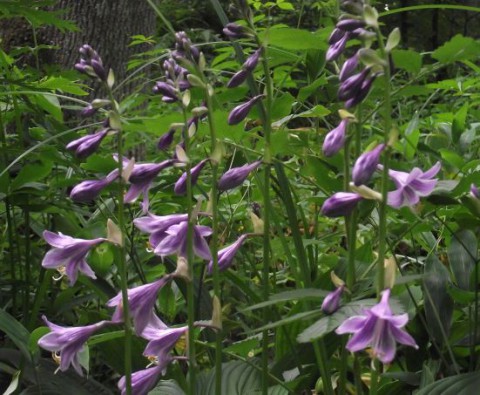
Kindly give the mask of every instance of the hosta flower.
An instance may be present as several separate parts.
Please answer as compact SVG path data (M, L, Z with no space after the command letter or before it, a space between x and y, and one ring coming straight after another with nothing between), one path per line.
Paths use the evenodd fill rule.
M38 345L44 349L55 353L60 362L60 371L66 371L71 364L79 375L83 375L79 358L79 354L82 350L86 341L97 331L110 322L102 321L95 324L82 327L62 327L49 322L44 315L42 318L51 331L47 334L41 337L38 341Z
M157 148L161 150L166 150L169 148L173 141L174 135L176 130L175 128L171 128L164 134L160 137L158 142L157 144Z
M363 101L367 96L370 91L371 87L377 76L376 74L375 74L368 77L363 81L359 90L350 98L345 102L345 108L349 109L355 106Z
M70 198L77 202L89 202L95 199L99 195L101 191L117 179L118 175L118 169L115 169L104 178L97 180L89 180L83 181L75 186L70 193Z
M250 34L248 28L242 26L235 23L227 23L223 29L223 33L228 37L231 39L235 40L236 39L248 37Z
M384 148L385 144L378 144L373 150L366 152L359 156L354 165L352 172L352 179L355 185L359 185L366 184L370 179L377 167L380 159L380 156Z
M364 315L350 317L339 326L336 330L337 334L353 333L353 335L347 343L346 348L352 352L356 352L368 347L372 348L374 356L383 363L387 364L392 362L395 358L397 342L411 347L418 348L415 340L402 328L408 323L408 314L394 315L393 314L389 305L390 289L386 289L382 294L381 301L370 309L365 310Z
M155 247L154 252L156 255L165 256L175 254L182 257L187 258L187 237L188 221L183 222L170 226L164 233L162 238ZM192 239L193 241L193 254L207 260L211 260L211 253L205 237L209 236L213 233L210 227L199 225L193 225Z
M164 102L171 103L178 101L178 91L171 85L165 82L157 82L152 89L155 94L161 94L163 95L162 99Z
M261 49L257 49L252 55L250 55L247 59L242 66L241 70L234 74L227 84L227 87L230 88L236 87L243 83L246 79L253 71L257 65L261 54Z
M149 241L152 248L155 248L162 239L166 236L165 231L173 225L180 223L188 220L188 214L173 214L162 216L157 216L150 213L148 216L136 218L133 222L136 227L143 232L151 234L150 235Z
M157 382L162 374L164 374L165 367L160 365L156 365L156 366L135 372L131 376L132 394L137 395L146 395L150 392ZM126 395L126 381L125 376L122 376L118 383L118 387L121 392L121 395Z
M424 197L430 195L434 188L438 180L432 178L440 171L441 167L440 162L437 162L434 166L425 172L418 168L415 168L409 173L389 169L389 175L395 184L397 189L388 193L388 205L397 208L404 206L412 206L418 203L421 197ZM382 169L381 165L377 166Z
M346 138L347 127L348 123L348 119L343 119L337 127L329 132L326 136L322 148L323 152L325 156L329 157L335 155L344 145Z
M174 188L174 192L178 195L182 195L186 194L187 190L187 172L184 172L175 184ZM191 175L191 185L193 186L195 185L202 170L205 165L208 161L208 159L204 159L191 169L190 173Z
M148 357L156 357L157 363L163 364L165 360L169 361L169 353L182 336L186 334L188 330L188 326L182 326L184 327L170 328L171 327L159 328L149 327L142 333L142 337L150 341L149 342L146 347L143 354Z
M50 269L55 268L61 272L66 274L70 281L70 285L74 285L78 277L78 272L83 272L86 276L96 279L95 274L86 261L86 257L91 248L105 241L105 238L98 238L90 240L78 239L60 233L58 234L46 230L43 234L44 240L54 248L47 252L42 262L42 267Z
M248 236L248 235L244 234L237 239L234 243L229 246L224 248L218 252L218 267L220 271L224 271L230 267L236 254ZM213 261L211 260L208 265L207 271L210 275L213 271Z
M338 96L339 100L346 101L355 97L362 87L362 85L367 79L370 73L370 68L365 68L360 72L349 77L343 81L340 85L338 92Z
M76 70L80 72L88 75L92 77L96 77L103 81L106 81L108 76L107 72L103 64L102 60L96 51L88 44L84 44L79 50L81 57L80 61L74 65Z
M248 101L235 107L230 113L228 117L228 125L235 125L239 123L245 119L253 106L260 100L265 96L263 95L257 95L252 98Z
M224 173L218 182L218 191L224 191L229 190L241 185L246 179L252 171L256 170L261 164L261 161L257 161L238 167L229 169L228 171Z
M74 150L77 157L84 158L90 155L97 150L103 139L107 136L110 129L106 128L93 134L89 134L73 141L69 143L66 147L69 150Z
M476 199L480 199L480 192L478 188L475 184L471 184L470 191L470 195L474 198Z
M154 309L155 304L159 290L169 282L172 276L167 275L156 281L127 290L128 297L129 313L133 320L136 333L140 335L149 324L157 323L158 318L155 316ZM109 300L106 304L109 307L115 307L114 315L112 315L112 321L117 322L123 322L123 311L122 306L123 300L121 291L115 297Z
M340 21L336 24L336 28L346 31L352 31L356 29L364 27L366 25L365 21L358 19L344 19Z
M336 311L337 311L340 305L341 297L342 294L346 286L342 285L341 286L336 289L336 290L329 293L322 302L321 309L325 314L332 314Z
M327 51L326 56L326 60L329 61L333 61L335 60L342 54L346 47L347 42L350 37L350 33L346 32L338 41L333 44L331 44Z
M337 217L349 215L353 210L356 206L358 202L362 200L362 198L359 194L355 193L345 192L337 192L326 200L323 205L321 209L322 214L328 217Z
M357 54L355 54L355 55L348 59L347 59L343 65L339 74L339 78L340 82L343 82L354 74L359 62L359 58Z

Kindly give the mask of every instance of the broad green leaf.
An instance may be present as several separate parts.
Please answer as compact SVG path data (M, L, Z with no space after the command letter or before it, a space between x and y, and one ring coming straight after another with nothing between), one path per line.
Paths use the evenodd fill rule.
M88 95L88 93L81 88L79 84L66 78L62 77L49 77L37 83L37 87L40 89L51 90L58 90L62 92L68 93L80 96Z
M57 97L51 94L45 94L30 95L30 99L35 103L44 110L52 115L56 120L60 122L63 120L63 116L61 107L59 101Z
M226 352L236 355L246 358L251 351L260 346L260 341L257 337L253 337L240 341L236 342L229 346L223 349Z
M185 395L185 393L178 384L175 380L160 380L159 382L153 390L148 393L148 395Z
M262 40L267 40L267 44L290 50L298 51L310 49L327 49L327 42L320 37L320 34L316 33L312 33L306 30L291 28L272 28L260 35Z
M393 62L395 67L406 71L413 74L417 74L420 70L422 65L422 59L420 54L414 51L410 50L394 50L392 52Z
M20 171L16 177L11 183L10 187L12 191L16 190L29 183L41 180L51 173L52 166L52 162L42 162L34 164L28 164L23 167Z
M38 352L39 352L38 340L43 336L50 332L49 328L45 326L41 326L32 331L29 337L29 345L28 343L29 350L32 355L34 355Z
M441 63L451 63L462 60L474 60L480 58L480 41L474 39L469 37L465 37L459 34L437 49L430 55Z
M242 311L248 311L257 309L284 302L305 299L320 299L325 297L328 292L320 289L316 289L312 288L311 289L305 288L306 289L301 289L286 291L276 294L272 295L269 300L264 302L253 305L246 308Z
M0 308L0 330L4 332L10 340L14 343L27 359L27 360L31 360L31 355L29 349L29 340L30 334L26 328L18 321L12 316L4 310Z
M420 389L415 395L468 395L477 394L480 386L480 371L476 371L476 372L460 374L455 376L445 378L434 382Z
M447 269L435 255L431 254L427 259L425 265L423 283L424 283L425 307L426 320L431 333L435 340L443 342L448 334L450 329L453 310L453 302L447 291L447 289L451 282L449 273Z
M471 288L470 282L472 270L474 269L478 254L478 243L475 234L470 230L464 229L455 233L452 238L448 251L449 265L455 277L458 287L464 290L470 290Z

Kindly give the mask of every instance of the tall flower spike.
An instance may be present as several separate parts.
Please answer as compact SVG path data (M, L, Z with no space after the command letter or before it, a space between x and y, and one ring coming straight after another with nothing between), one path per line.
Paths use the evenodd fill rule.
M253 106L260 100L265 96L261 94L256 96L252 98L248 101L235 107L230 113L228 117L228 125L235 125L239 123L245 119Z
M256 170L261 164L261 161L257 161L238 167L229 169L228 171L224 173L218 182L218 191L224 191L229 190L241 185L246 179L252 171Z
M169 282L172 276L171 275L167 275L154 282L143 285L127 290L128 296L129 310L134 323L135 331L139 336L148 325L153 325L159 321L155 314L154 309L155 304L159 290ZM121 292L105 304L109 307L115 307L115 310L112 316L112 321L117 322L123 322L122 297L122 293Z
M61 272L66 274L70 281L70 285L74 285L78 277L78 272L82 272L87 276L94 279L96 278L95 274L86 261L86 257L91 248L107 240L104 238L98 238L90 240L78 239L60 233L58 234L46 230L43 234L44 240L54 248L47 252L42 262L42 267L50 269L55 268Z
M118 169L115 169L104 178L97 180L87 180L82 182L78 184L72 189L70 193L70 197L73 201L78 202L89 202L93 200L98 197L102 190L112 183L118 176Z
M375 171L378 165L380 158L380 156L385 146L384 144L378 144L373 150L366 152L359 156L357 160L354 165L352 172L352 179L355 185L360 185L368 183L368 182Z
M345 216L351 213L356 206L358 202L362 200L362 198L359 194L347 192L337 192L326 200L323 205L321 209L322 214L328 217L336 217Z
M393 314L389 305L390 289L386 289L382 294L381 301L370 309L366 310L363 315L355 316L349 318L340 325L336 330L337 334L353 333L353 335L347 343L346 348L352 352L357 352L370 346L373 350L373 355L385 364L389 364L394 360L396 352L396 342L413 347L418 349L416 342L403 328L408 323L408 314L394 315Z
M335 155L344 145L346 137L347 126L348 124L348 119L343 119L337 127L329 132L326 136L323 145L322 149L325 156L328 157Z
M89 134L73 141L69 143L66 147L69 150L74 150L77 157L82 158L87 157L97 150L103 139L107 136L110 129L106 128L93 134Z
M184 172L175 184L174 189L175 194L180 195L185 195L187 191L187 172ZM205 165L208 161L208 159L204 159L191 169L191 185L193 186L195 185L202 170Z
M223 271L227 269L232 265L234 257L248 236L246 233L237 239L233 244L218 251L218 265L219 271ZM209 263L207 268L208 274L212 274L213 270L213 259Z
M110 322L106 321L101 321L95 324L82 327L61 327L50 322L44 315L42 318L51 331L51 332L41 337L38 341L38 345L44 349L59 354L60 362L60 371L66 371L71 364L79 375L83 376L82 369L80 363L79 354L82 350L86 341L97 331Z
M440 171L442 165L438 161L434 166L425 172L418 168L415 168L409 173L389 169L389 175L395 184L397 189L388 193L388 205L397 208L405 206L412 206L418 203L421 197L429 196L435 187L437 180L432 178ZM378 165L378 169L382 169L382 165Z

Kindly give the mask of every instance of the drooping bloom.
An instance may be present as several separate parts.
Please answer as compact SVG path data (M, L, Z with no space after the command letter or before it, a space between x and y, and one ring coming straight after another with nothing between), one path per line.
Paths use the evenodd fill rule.
M44 349L57 354L60 361L60 371L66 371L71 364L79 375L83 376L82 369L80 363L79 354L82 350L86 341L97 331L110 322L106 321L101 321L95 324L82 327L62 327L49 322L44 315L42 318L51 331L47 334L41 337L38 341L38 345Z
M160 376L164 373L165 366L157 365L156 366L135 372L131 375L132 393L135 395L147 395L153 388L157 382ZM118 387L121 392L121 395L126 395L126 381L125 376L122 376L118 383Z
M187 237L188 221L185 221L178 224L172 225L165 231L163 236L154 249L155 255L164 256L175 254L181 257L187 258ZM193 225L193 233L192 237L193 241L193 254L207 260L211 260L211 253L205 237L209 236L213 233L210 227L199 225Z
M87 157L97 150L102 141L107 135L110 129L106 128L95 133L84 136L69 143L66 147L69 150L74 150L77 157L82 158Z
M335 155L344 145L346 138L346 134L348 122L348 119L343 119L337 127L329 132L326 136L323 145L322 149L325 156L329 157Z
M230 113L228 117L228 125L235 125L239 123L245 119L253 106L260 100L265 96L261 94L253 97L248 101L235 107Z
M415 341L403 328L408 323L408 314L394 315L393 314L389 305L390 289L386 289L382 294L381 301L376 305L369 309L365 310L364 315L350 317L339 326L336 330L336 334L354 333L345 347L353 353L366 348L371 347L375 356L383 363L388 364L394 360L396 352L396 342L416 348L418 347Z
M362 200L362 198L359 194L355 193L345 192L337 192L326 200L323 205L321 209L322 214L328 217L337 217L349 215L353 210L356 206L358 202Z
M322 302L321 309L325 314L332 314L336 311L337 311L340 305L341 297L342 294L346 286L342 285L341 284L336 290L329 293Z
M161 240L167 236L165 232L169 228L173 225L178 224L188 219L188 214L173 214L162 216L157 216L150 213L148 216L136 218L133 222L136 227L143 232L151 234L150 235L149 241L152 248L156 248L156 247Z
M188 330L188 326L184 326L175 328L171 328L166 326L163 328L157 328L150 326L144 330L141 336L149 341L145 349L143 354L148 357L154 356L159 364L163 365L165 360L170 361L169 353L182 336L186 334Z
M234 243L218 251L218 267L219 271L223 271L227 269L232 265L234 257L248 236L246 233L237 239ZM210 275L213 271L213 260L211 260L208 265L207 271Z
M171 278L171 275L167 275L154 282L139 286L128 290L129 313L133 320L136 333L140 335L148 325L156 323L158 319L155 314L154 309L155 304L159 290L169 282ZM123 314L122 305L123 301L121 291L115 297L109 300L106 304L109 307L115 307L115 310L112 316L112 322L123 322Z
M256 170L262 163L261 161L257 161L238 167L229 169L228 171L223 174L218 182L218 191L224 191L229 190L241 185L246 179L252 171Z
M395 184L397 189L388 193L388 205L397 208L405 206L412 206L418 203L421 197L429 196L435 187L437 180L433 178L440 170L442 165L438 161L434 166L425 172L418 168L414 168L410 173L392 170L389 170L389 175ZM382 169L382 165L378 165L378 168Z
M82 272L87 276L94 279L96 278L95 274L86 261L86 257L91 248L107 240L104 238L98 238L89 240L73 238L69 236L60 233L58 234L46 230L43 234L44 240L54 248L47 252L42 262L42 266L49 269L56 268L62 273L64 272L68 277L70 281L70 285L74 285L78 277L78 272Z
M148 192L155 177L164 169L174 164L176 160L166 160L159 163L151 163L135 164L128 180L131 185L130 189L127 192L124 197L124 203L132 203L138 198L140 194L143 194L144 199L142 203L142 208L144 213L148 212L149 200Z
M71 199L77 202L89 202L95 199L99 195L101 191L117 179L118 175L118 169L116 169L111 172L104 178L97 180L87 180L82 182L78 184L71 190L70 195Z
M366 184L370 179L373 174L377 168L380 158L380 156L385 146L384 144L378 144L373 150L366 152L359 156L357 160L354 165L352 172L352 179L355 185L359 185Z
M175 184L174 189L175 194L182 195L186 194L187 190L187 172L184 172ZM208 159L204 159L191 169L191 185L193 186L195 185L202 170L205 165L208 161Z

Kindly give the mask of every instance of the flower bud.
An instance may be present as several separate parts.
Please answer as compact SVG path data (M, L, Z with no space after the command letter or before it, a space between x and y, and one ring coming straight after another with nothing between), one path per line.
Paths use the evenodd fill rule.
M337 192L326 200L323 205L321 209L321 213L326 216L331 218L349 215L353 211L356 206L358 202L362 200L361 196L355 193L345 192Z
M360 185L368 183L371 177L376 170L380 159L380 156L385 146L384 144L378 144L373 150L366 152L359 156L359 157L355 163L352 172L352 179L355 185Z
M95 199L99 195L101 191L115 180L118 176L118 169L114 169L106 178L98 180L87 180L82 182L78 184L72 189L70 193L70 197L73 201L80 202L89 202Z
M229 190L241 185L249 175L249 174L260 166L262 162L260 161L255 161L255 162L238 167L229 169L228 171L224 173L218 182L218 191L224 191Z
M471 184L470 191L470 195L475 199L480 199L480 192L478 188L475 184Z
M239 123L245 119L251 109L258 101L264 97L264 95L257 95L246 102L235 107L230 113L228 117L228 125L235 125Z
M226 24L223 30L224 34L231 39L235 39L244 38L250 36L249 31L246 27L239 25L235 23L230 23Z
M339 29L350 32L356 29L365 27L365 23L363 20L355 19L343 19L337 23L336 27Z
M348 123L348 119L343 119L337 127L329 132L326 136L323 145L322 149L325 156L328 157L332 156L338 152L344 145L346 137L346 132Z
M110 129L104 129L94 134L89 134L85 136L71 142L65 147L69 150L75 150L76 156L80 158L84 158L92 154L99 146L101 142L105 137Z
M369 73L370 73L370 69L366 68L360 72L352 76L351 76L341 83L338 92L338 96L339 100L346 101L354 97L361 88L363 83L366 79Z
M321 309L325 314L332 314L337 311L340 305L341 297L345 287L344 285L340 286L336 290L329 293L322 302Z
M350 37L350 33L347 32L339 41L329 47L326 54L326 60L329 61L333 61L337 59L343 52L345 50L346 44L348 40Z
M176 129L174 128L170 128L165 134L161 136L157 144L157 148L160 150L165 150L169 148L173 141L174 136Z
M343 65L339 74L339 79L342 83L343 82L347 79L353 75L358 65L358 54L355 54L355 55L348 59Z
M349 108L353 107L363 101L367 96L370 91L372 85L376 78L376 75L373 75L362 82L362 84L360 88L353 97L352 97L345 102L345 108Z
M174 192L178 195L182 195L186 194L187 190L187 172L185 171L175 184L174 188ZM191 183L192 187L195 185L202 170L205 165L208 161L208 159L204 159L191 169Z
M328 43L329 45L333 45L342 39L346 34L346 32L345 31L341 29L335 28L332 32L329 38Z

